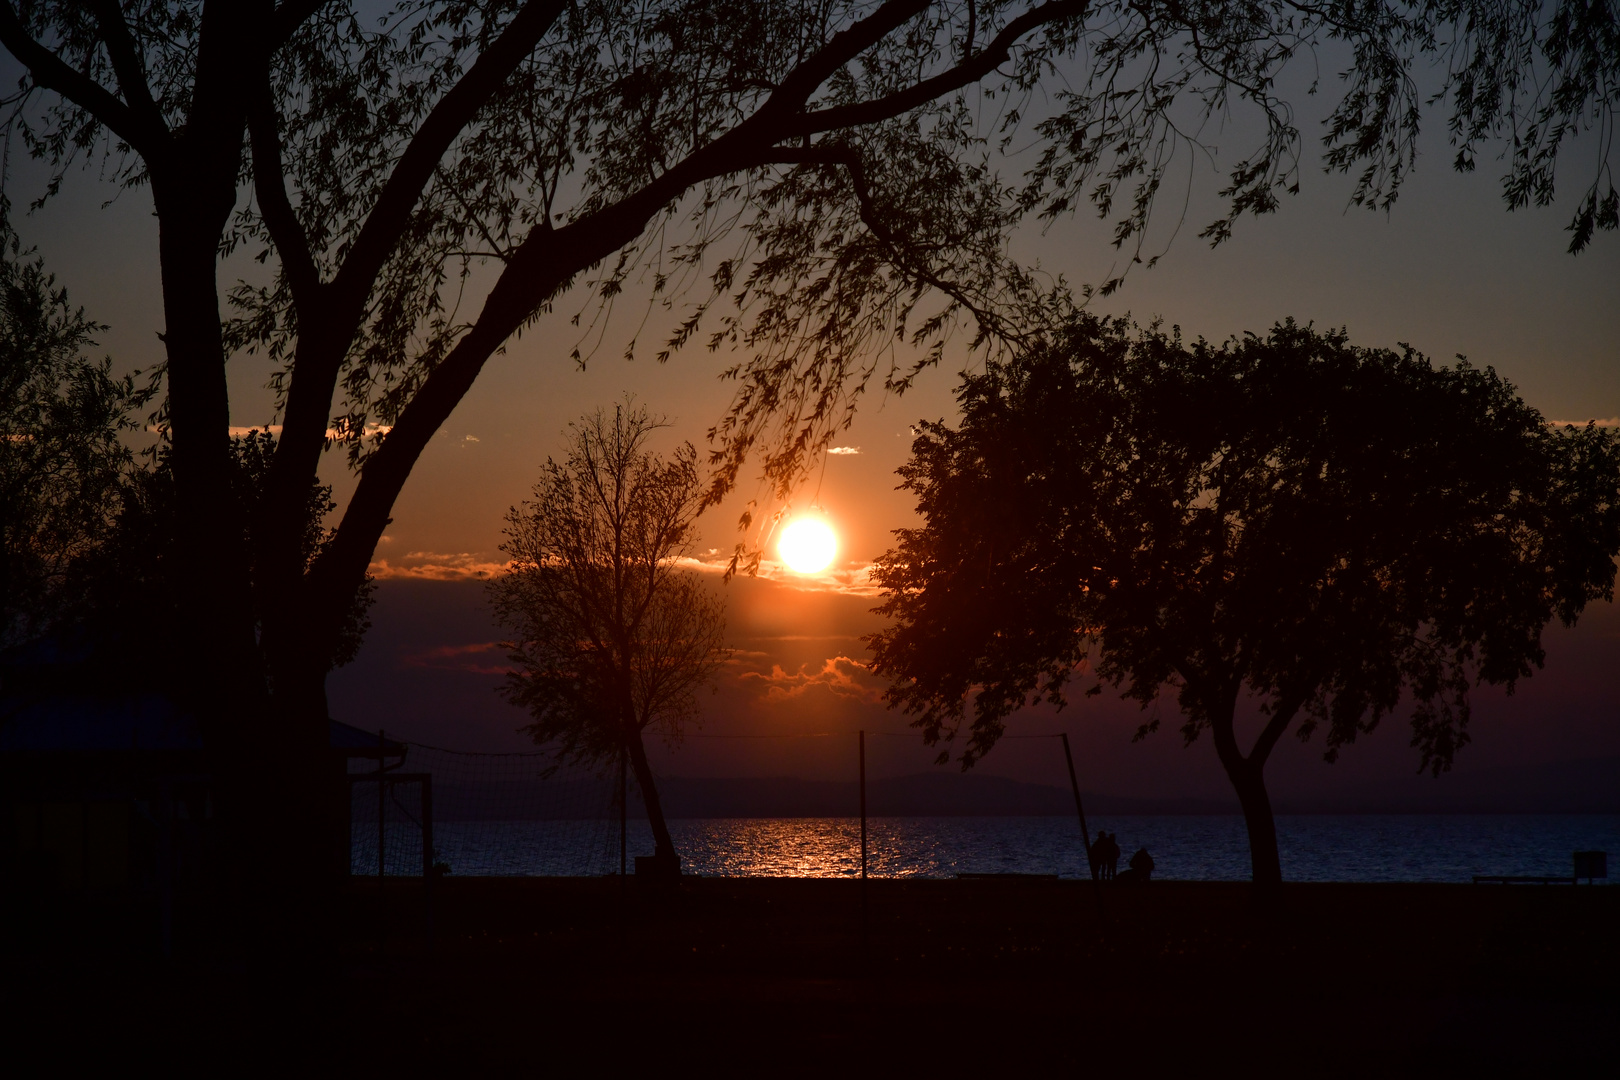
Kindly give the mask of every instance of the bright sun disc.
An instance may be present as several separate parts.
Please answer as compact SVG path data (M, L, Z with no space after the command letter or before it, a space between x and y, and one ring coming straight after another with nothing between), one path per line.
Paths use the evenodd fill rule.
M785 528L779 542L780 554L789 567L798 573L809 574L820 572L830 564L837 550L837 539L830 526L818 518L798 518Z

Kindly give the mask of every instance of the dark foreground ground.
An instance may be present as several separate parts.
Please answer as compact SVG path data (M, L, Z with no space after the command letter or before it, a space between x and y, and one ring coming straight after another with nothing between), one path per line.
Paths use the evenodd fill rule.
M425 939L418 881L357 882L345 897L340 964L312 968L288 983L196 951L169 961L98 946L88 921L74 948L9 929L3 1009L8 1074L61 1074L89 1061L166 1066L175 1075L341 1072L360 1075L899 1074L1073 1075L1114 1072L1274 1076L1541 1073L1560 1068L1612 1070L1620 1024L1620 889L1556 886L1288 885L1275 909L1257 908L1247 885L1163 882L1135 888L1037 880L869 882L865 922L858 881L703 879L659 887L613 880L448 879L436 889L432 950ZM94 913L64 907L53 913L55 932Z

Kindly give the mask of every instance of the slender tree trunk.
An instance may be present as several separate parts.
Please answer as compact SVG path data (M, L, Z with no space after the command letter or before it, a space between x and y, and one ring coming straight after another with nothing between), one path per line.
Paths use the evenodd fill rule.
M1274 815L1263 780L1263 762L1246 761L1236 773L1228 772L1244 813L1251 852L1252 880L1258 885L1270 887L1280 885L1282 880Z
M1251 756L1243 755L1237 744L1234 723L1238 683L1234 682L1205 704L1218 756L1238 797L1244 814L1251 850L1252 881L1268 889L1281 885L1281 874L1274 817L1263 779L1264 764L1278 733L1270 730L1279 724L1276 718L1268 726L1267 734Z
M676 854L670 835L654 780L646 754L640 730L634 730L628 741L631 763L641 790L655 840L655 855L666 858L673 858Z

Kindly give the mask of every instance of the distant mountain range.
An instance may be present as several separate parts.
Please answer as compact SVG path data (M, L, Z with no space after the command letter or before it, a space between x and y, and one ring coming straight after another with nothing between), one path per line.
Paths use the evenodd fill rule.
M1437 782L1415 777L1382 783L1346 793L1274 798L1277 813L1620 813L1620 756L1598 759L1492 769L1446 777ZM867 811L870 816L1022 816L1073 815L1076 807L1070 790L993 776L941 771L867 781ZM790 778L713 778L663 777L658 788L668 817L848 817L858 813L860 795L854 781L819 781ZM611 779L569 779L436 783L436 812L440 820L551 819L611 815L614 789ZM1136 797L1099 793L1083 794L1087 815L1228 814L1240 812L1234 798ZM631 814L643 817L639 797L632 791Z

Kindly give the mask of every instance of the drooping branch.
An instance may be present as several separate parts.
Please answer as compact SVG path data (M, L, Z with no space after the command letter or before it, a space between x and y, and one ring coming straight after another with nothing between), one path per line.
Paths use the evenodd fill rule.
M852 189L856 197L861 221L874 236L886 246L897 265L904 265L907 273L952 299L970 313L983 327L994 327L1010 340L1022 338L1023 332L957 285L909 259L904 241L878 215L863 161L852 147L839 145L819 145L806 148L776 147L770 151L771 163L790 164L819 164L842 167L849 176Z
M149 161L163 150L168 134L167 128L160 123L154 124L92 79L71 67L52 51L33 39L21 22L10 0L0 1L0 43L27 68L35 85L55 91L90 114Z
M276 7L272 20L269 39L272 50L286 43L297 31L300 26L322 8L334 0L284 0Z
M555 23L567 6L564 0L530 0L466 73L436 104L411 139L354 242L351 252L332 282L338 308L358 324L359 310L445 152L489 99L495 94Z

